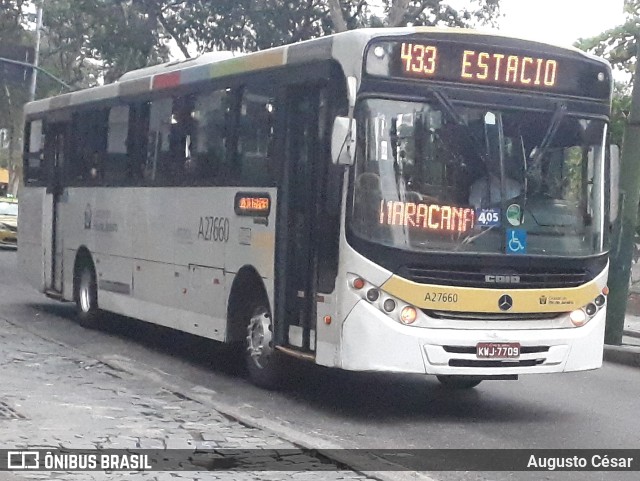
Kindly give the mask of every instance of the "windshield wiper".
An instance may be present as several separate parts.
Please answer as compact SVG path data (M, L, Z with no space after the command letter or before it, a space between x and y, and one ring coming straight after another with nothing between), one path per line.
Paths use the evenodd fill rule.
M472 145L474 154L476 154L481 161L487 173L489 172L487 159L481 148L480 149L479 141L470 129L466 121L461 117L456 108L455 108L446 94L432 87L430 91L456 125L462 126L467 139Z
M534 156L532 160L534 165L541 160L541 159L547 151L550 146L554 136L557 131L560 124L566 113L567 109L566 104L559 104L555 110L547 130L539 146L535 147L529 157Z
M563 118L566 114L567 108L565 104L561 103L556 107L546 132L539 146L534 147L529 157L532 158L531 165L533 166L537 166L547 152ZM527 200L528 170L528 165L525 163L525 187L523 195L523 203L520 216L520 222L523 223Z

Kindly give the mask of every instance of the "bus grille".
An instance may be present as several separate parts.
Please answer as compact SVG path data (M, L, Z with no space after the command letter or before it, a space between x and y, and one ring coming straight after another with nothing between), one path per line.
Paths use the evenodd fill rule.
M437 310L431 310L423 309L423 312L431 318L468 321L508 321L547 320L554 319L564 313L521 313L517 314L511 313L494 313L472 312L443 311Z
M490 367L488 368L519 367L527 367L536 366L544 363L545 359L519 360L476 360L454 359L449 361L449 366L454 367L474 367L483 368Z
M545 362L551 347L542 345L534 346L520 346L520 355L524 357L519 359L478 359L476 356L477 346L462 346L446 345L442 347L445 352L453 355L447 364L451 367L490 368L527 367L538 366Z
M577 269L573 270L563 269L550 270L550 269L539 270L534 267L529 267L526 271L516 272L512 270L508 272L482 267L474 268L467 266L442 269L416 265L405 265L397 272L401 276L416 283L465 287L476 287L502 289L509 288L522 288L526 289L547 288L556 288L577 287L590 280L587 271L583 269ZM520 282L488 282L485 277L489 275L496 277L511 278L516 275Z

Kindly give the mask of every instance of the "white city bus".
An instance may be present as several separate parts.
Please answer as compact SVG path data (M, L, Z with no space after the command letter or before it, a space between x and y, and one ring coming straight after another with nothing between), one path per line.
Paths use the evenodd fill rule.
M121 314L228 343L244 343L250 376L260 386L274 385L286 371L286 355L345 370L432 374L449 387L472 387L483 379L515 379L520 374L585 370L601 367L607 290L609 211L607 132L612 83L609 65L578 50L463 30L420 28L358 30L242 56L212 54L127 73L116 83L28 103L26 109L24 184L20 197L19 259L22 269L39 289L51 297L75 302L82 325L96 325L99 310Z

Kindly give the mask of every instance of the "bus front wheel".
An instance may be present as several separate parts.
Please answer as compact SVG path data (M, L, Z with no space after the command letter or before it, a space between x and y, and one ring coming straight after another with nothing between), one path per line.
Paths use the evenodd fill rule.
M438 381L444 386L451 389L470 389L475 387L481 383L482 379L472 376L458 376L442 375L437 377Z
M254 309L247 328L246 347L245 357L250 380L255 384L263 388L272 389L279 387L282 380L283 369L282 368L282 355L277 352L274 348L273 335L273 323L269 310L266 306L260 305Z
M76 310L79 324L84 327L91 328L96 328L99 320L99 314L97 294L97 285L95 271L91 263L83 260L78 267L76 275L76 290L75 294Z

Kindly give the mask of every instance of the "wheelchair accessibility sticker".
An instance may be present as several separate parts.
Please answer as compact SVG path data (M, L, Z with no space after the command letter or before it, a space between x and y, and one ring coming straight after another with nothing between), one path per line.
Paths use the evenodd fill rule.
M506 234L506 250L507 254L525 254L527 249L527 234L526 230L522 229L507 229Z

